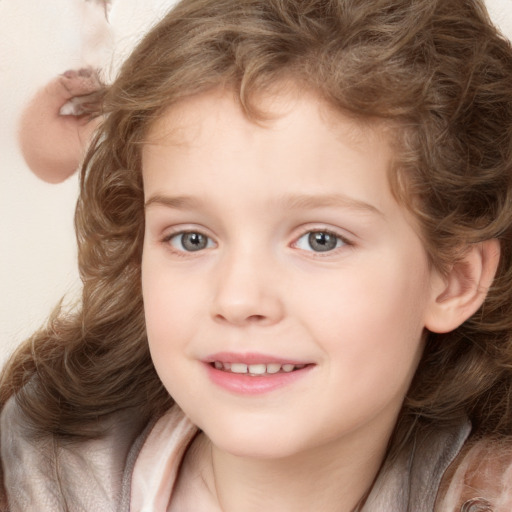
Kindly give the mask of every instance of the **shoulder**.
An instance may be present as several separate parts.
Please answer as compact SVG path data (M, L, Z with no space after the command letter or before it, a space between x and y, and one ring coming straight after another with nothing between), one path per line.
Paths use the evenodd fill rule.
M469 439L457 457L450 466L444 476L440 488L435 510L441 512L510 512L512 508L512 436L508 437L496 438L485 437L478 439Z
M12 397L2 411L0 418L0 454L4 473L3 480L10 511L42 512L51 511L115 511L128 483L127 476L143 443L148 427L133 410L119 411L98 422L105 434L99 437L90 439L65 439L49 434L37 433L29 427L22 410Z

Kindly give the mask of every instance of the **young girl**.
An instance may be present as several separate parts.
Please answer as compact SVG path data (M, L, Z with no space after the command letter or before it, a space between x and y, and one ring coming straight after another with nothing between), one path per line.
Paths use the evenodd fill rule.
M141 42L106 95L103 122L84 161L76 221L83 292L81 303L74 311L57 311L46 327L20 348L4 371L1 387L1 444L6 511L143 511L202 512L303 511L344 512L511 511L512 503L512 48L492 27L480 0L184 0Z

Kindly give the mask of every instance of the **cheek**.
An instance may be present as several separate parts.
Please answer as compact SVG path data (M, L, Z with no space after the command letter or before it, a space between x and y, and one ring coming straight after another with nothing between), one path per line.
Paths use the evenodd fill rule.
M322 348L326 357L330 357L347 367L349 372L366 372L370 380L378 380L383 373L387 374L393 366L408 374L411 367L415 366L421 345L423 329L423 314L426 298L424 281L420 273L415 281L404 275L399 265L377 266L377 272L369 267L366 271L348 272L338 279L333 279L324 286L316 286L308 299L308 305L302 309L303 322L310 329L312 336Z
M168 345L172 340L169 335L181 324L176 321L178 317L176 308L180 305L176 298L177 294L173 290L172 284L165 279L165 274L158 271L158 267L153 265L149 262L145 263L143 259L142 272L142 290L147 333L150 348L152 352L156 351L163 345Z
M142 290L144 302L145 317L149 346L155 366L166 364L172 365L178 352L186 354L188 341L193 339L198 327L204 324L204 315L200 314L201 309L204 302L204 290L201 291L194 280L178 274L173 275L164 268L154 265L149 260L145 266L143 261L142 272Z
M187 317L183 309L183 301L177 300L177 294L173 292L173 288L167 286L150 272L143 276L143 292L146 327L149 348L152 360L158 375L168 393L176 399L176 387L185 380L185 375L180 374L184 371L183 359L179 357L184 351L186 347L185 341L186 337L186 323L180 320Z

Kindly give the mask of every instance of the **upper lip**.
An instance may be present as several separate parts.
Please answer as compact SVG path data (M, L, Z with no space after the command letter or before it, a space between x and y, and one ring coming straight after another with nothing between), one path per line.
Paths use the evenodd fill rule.
M270 355L258 353L244 353L220 352L208 356L203 361L207 363L219 362L224 363L241 363L249 365L252 364L258 364L275 363L283 365L285 364L302 365L310 364L310 362Z

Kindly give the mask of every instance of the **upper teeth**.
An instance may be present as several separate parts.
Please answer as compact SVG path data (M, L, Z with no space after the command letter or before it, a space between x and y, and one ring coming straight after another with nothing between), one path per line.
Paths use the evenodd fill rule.
M216 369L227 371L234 373L241 374L261 375L268 374L274 374L280 372L290 372L296 369L300 369L305 367L305 365L301 365L273 363L267 363L249 364L249 365L242 363L223 363L215 360L214 365Z

